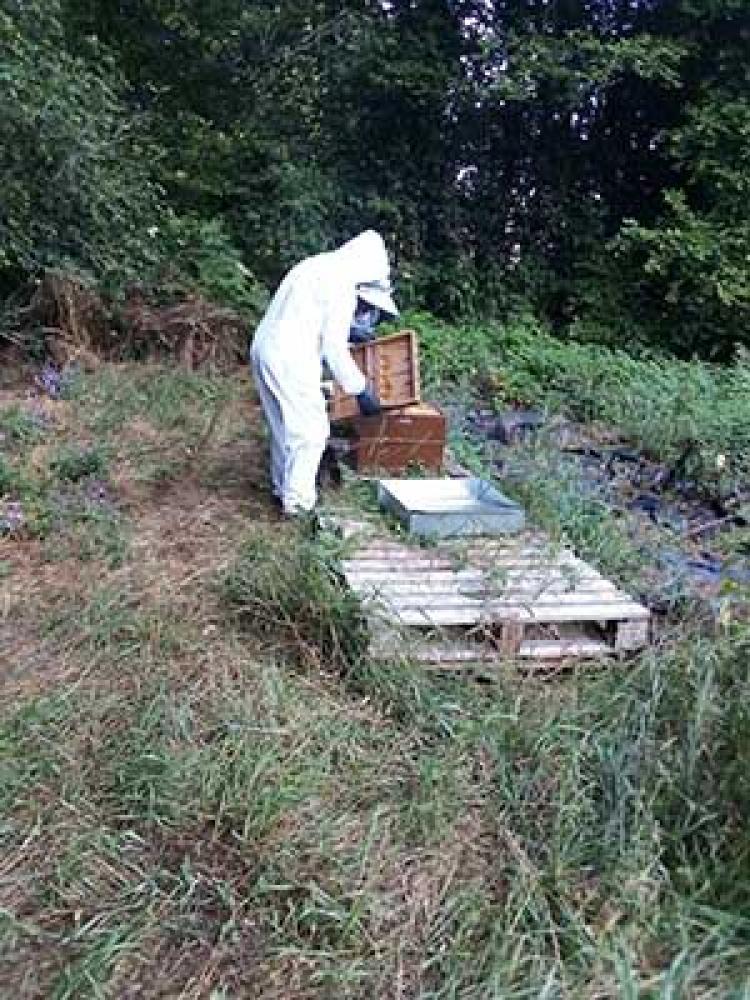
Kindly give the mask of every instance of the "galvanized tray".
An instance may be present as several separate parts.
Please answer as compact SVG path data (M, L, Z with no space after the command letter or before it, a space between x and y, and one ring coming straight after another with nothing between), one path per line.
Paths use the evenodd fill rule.
M378 501L381 507L394 515L411 534L431 537L453 537L515 533L523 528L525 520L522 508L497 490L487 481L477 478L455 479L402 479L380 480L378 484Z

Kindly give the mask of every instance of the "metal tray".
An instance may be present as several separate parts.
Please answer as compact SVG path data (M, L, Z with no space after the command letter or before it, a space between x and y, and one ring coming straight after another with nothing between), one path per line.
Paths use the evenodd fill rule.
M381 507L395 515L410 533L433 537L454 537L480 535L495 535L519 532L523 528L525 519L522 508L497 490L487 481L477 478L455 479L402 479L380 480L378 484L378 501Z

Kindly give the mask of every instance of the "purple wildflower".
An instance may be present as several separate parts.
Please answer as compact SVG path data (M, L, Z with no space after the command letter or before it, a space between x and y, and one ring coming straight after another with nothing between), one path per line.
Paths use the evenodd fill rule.
M50 362L46 362L41 371L35 378L35 384L51 398L56 399L60 398L61 388L61 372Z
M5 534L14 534L25 524L25 518L21 504L16 501L8 501L5 505L5 510L0 516L0 533Z
M63 399L72 386L79 373L79 366L74 363L68 364L62 370L48 360L44 365L41 371L35 378L36 386L53 399Z

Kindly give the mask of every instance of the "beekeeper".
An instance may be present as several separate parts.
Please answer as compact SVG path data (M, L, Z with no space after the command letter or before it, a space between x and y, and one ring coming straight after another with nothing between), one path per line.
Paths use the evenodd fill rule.
M332 252L319 254L299 262L283 279L255 333L250 354L253 373L271 437L271 482L273 494L287 515L294 516L311 511L316 503L316 475L330 430L321 385L322 362L345 393L354 395L364 416L378 413L381 405L350 355L348 340L370 306L389 317L399 315L391 294L388 254L382 237L374 231L366 231Z

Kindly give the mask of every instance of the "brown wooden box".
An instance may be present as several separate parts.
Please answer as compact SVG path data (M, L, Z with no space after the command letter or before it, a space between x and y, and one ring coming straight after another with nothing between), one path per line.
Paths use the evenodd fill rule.
M376 393L384 409L401 407L419 402L420 394L418 347L417 335L414 331L406 330L396 334L353 347L351 353L356 363L367 379L368 387ZM338 385L334 385L333 394L329 407L330 419L335 422L350 419L358 415L359 411L355 396L345 395Z
M412 466L418 466L431 471L439 471L443 463L446 437L446 420L444 414L436 407L425 404L418 404L390 411L374 417L356 417L353 422L355 441L351 455L355 467L359 472L382 471L394 474L402 474Z

